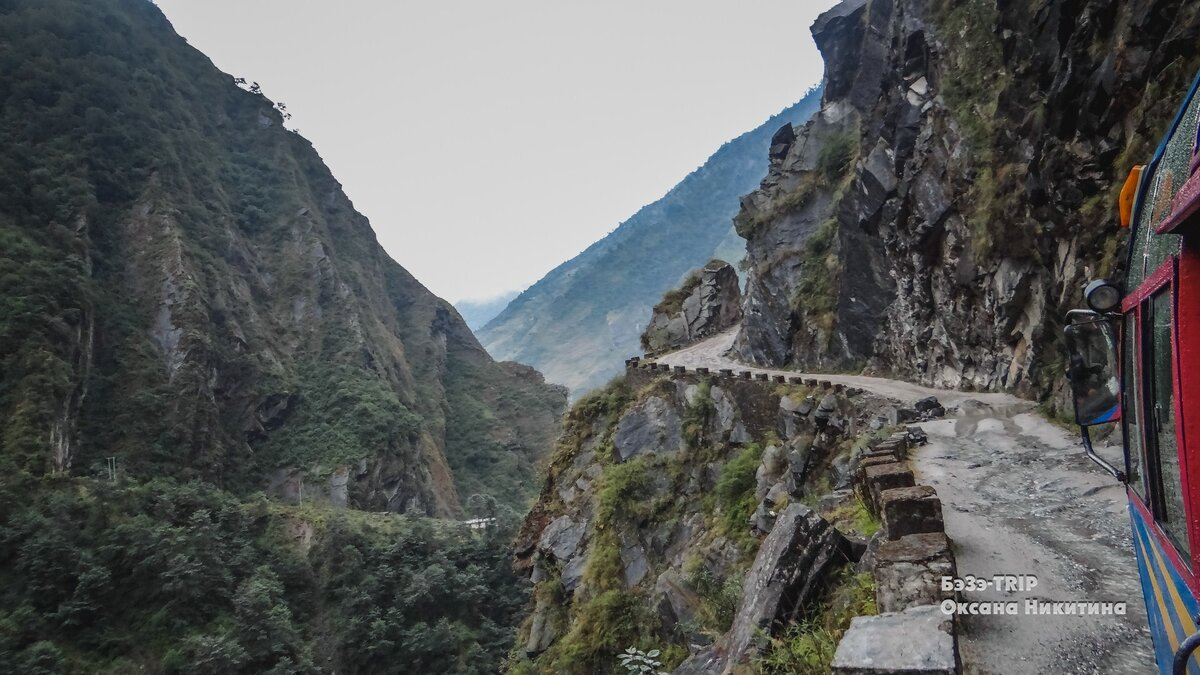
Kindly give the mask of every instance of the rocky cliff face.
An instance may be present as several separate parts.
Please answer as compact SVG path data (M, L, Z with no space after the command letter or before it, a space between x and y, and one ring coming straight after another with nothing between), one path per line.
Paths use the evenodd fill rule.
M638 341L654 304L690 272L715 257L738 262L745 248L731 228L731 220L738 210L738 198L756 185L766 170L766 155L771 134L783 124L801 124L813 115L821 93L814 91L764 124L721 147L709 160L657 201L645 207L578 256L556 268L517 297L502 313L479 331L481 341L494 357L528 363L543 372L549 381L568 386L576 398L620 373L622 360L639 351Z
M1115 220L1116 195L1131 165L1145 161L1200 64L1194 45L1200 33L1200 6L1176 0L1123 3L1110 1L847 0L819 18L812 31L827 63L821 112L797 133L777 134L768 175L758 190L745 198L736 224L747 245L750 266L743 328L735 344L736 354L753 362L819 369L867 369L937 386L1011 390L1035 397L1051 391L1061 375L1058 338L1062 314L1079 302L1079 290L1090 277L1120 274L1121 255Z
M580 673L609 672L626 648L659 649L670 669L689 659L679 672L714 672L763 657L762 633L779 633L787 623L804 618L850 578L846 562L860 553L877 526L848 489L855 465L873 435L889 433L875 414L886 406L882 400L865 393L694 374L668 376L643 365L630 368L625 377L579 401L569 414L539 499L518 536L516 567L536 584L530 614L518 638L519 658L511 664L513 672Z
M722 260L713 260L703 267L693 272L680 287L671 291L654 307L649 324L641 339L642 350L652 353L674 348L721 332L735 325L742 318L740 282L737 272L732 266Z
M0 457L7 472L103 474L111 457L122 475L205 479L239 492L265 488L288 497L321 498L364 509L453 515L471 492L488 492L517 507L529 496L534 464L551 443L566 396L530 368L493 362L456 313L389 258L310 144L286 127L280 109L259 93L238 85L182 40L153 5L143 0L88 2L0 2L0 232Z

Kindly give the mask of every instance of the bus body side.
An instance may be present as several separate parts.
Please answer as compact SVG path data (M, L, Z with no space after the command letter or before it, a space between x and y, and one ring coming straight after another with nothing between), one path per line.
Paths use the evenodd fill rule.
M1172 673L1174 657L1185 640L1200 631L1200 576L1200 436L1200 151L1200 97L1194 84L1175 121L1150 165L1141 173L1131 216L1132 225L1126 288L1120 316L1121 413L1125 444L1125 470L1134 546L1160 673ZM1186 672L1200 675L1200 664L1193 656Z

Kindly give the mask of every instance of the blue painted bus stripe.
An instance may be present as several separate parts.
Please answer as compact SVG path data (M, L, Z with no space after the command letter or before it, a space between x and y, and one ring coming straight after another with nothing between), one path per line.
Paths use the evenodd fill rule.
M1173 635L1168 634L1168 626L1164 614L1166 610L1165 603L1157 586L1157 582L1152 579L1151 561L1143 523L1138 513L1134 512L1132 517L1139 571L1148 618L1152 634L1155 657L1162 675L1170 675L1171 660L1173 656L1173 648L1171 642Z
M1170 630L1164 631L1164 636L1169 638L1165 655L1168 669L1176 649L1182 641L1197 630L1191 615L1195 610L1195 602L1186 586L1181 586L1183 582L1178 572L1170 567L1163 552L1148 530L1148 526L1143 522L1139 528L1143 547L1149 546L1148 561L1154 564L1146 566L1153 576L1151 580L1156 594L1160 610L1164 612L1163 623ZM1192 675L1199 673L1196 657L1189 662L1188 672ZM1186 616L1180 616L1181 610ZM1169 616L1170 623L1165 622Z

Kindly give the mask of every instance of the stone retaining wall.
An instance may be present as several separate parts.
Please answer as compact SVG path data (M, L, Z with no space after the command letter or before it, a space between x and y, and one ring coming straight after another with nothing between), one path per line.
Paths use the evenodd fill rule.
M881 536L870 563L875 579L877 616L856 617L836 650L833 665L834 675L890 675L894 673L953 675L961 672L954 617L941 612L940 603L957 595L941 590L941 577L957 575L951 543L945 532L941 503L934 488L917 484L906 459L912 438L923 438L923 432L911 428L873 445L857 459L855 488L869 508L882 522Z

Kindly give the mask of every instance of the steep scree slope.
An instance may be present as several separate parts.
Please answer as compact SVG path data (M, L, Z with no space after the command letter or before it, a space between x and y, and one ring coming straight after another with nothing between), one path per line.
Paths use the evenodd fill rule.
M1119 274L1120 256L1115 209L1117 192L1132 164L1145 161L1200 64L1200 4L1168 0L1126 3L1109 0L933 0L847 0L819 18L812 31L827 63L821 112L771 162L769 174L757 191L746 197L736 223L747 244L750 265L744 323L733 350L739 357L761 364L816 369L870 370L937 386L1009 390L1038 397L1055 389L1062 372L1058 339L1061 316L1079 302L1081 286L1092 276Z
M502 313L479 331L480 339L493 356L532 365L544 373L549 381L567 385L575 398L600 385L619 372L624 359L639 351L639 336L649 320L652 306L691 271L715 257L735 262L742 258L744 248L732 230L731 220L738 210L738 197L753 188L766 172L766 156L771 136L782 124L801 124L814 114L821 91L815 90L756 129L729 142L658 201L643 208L612 232L520 294Z
M100 474L112 456L122 476L203 479L237 491L268 487L284 495L320 496L364 509L453 515L472 492L486 492L523 509L537 458L552 442L566 394L528 367L493 362L456 313L389 258L308 141L288 130L271 100L240 87L177 36L157 8L145 0L0 1L0 405L0 461L5 472Z

